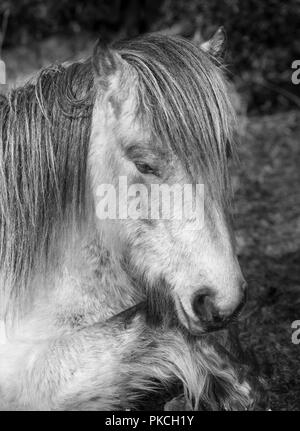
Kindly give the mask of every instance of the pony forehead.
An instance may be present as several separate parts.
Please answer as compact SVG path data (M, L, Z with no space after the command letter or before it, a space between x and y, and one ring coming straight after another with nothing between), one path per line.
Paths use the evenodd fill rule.
M222 193L226 191L227 171L226 146L234 153L232 146L232 134L235 126L234 113L227 90L227 86L220 67L209 55L202 51L200 47L184 39L162 35L147 35L128 41L118 42L113 46L122 58L134 68L138 76L137 84L138 113L161 145L168 146L185 165L190 174L195 178L199 171L207 177L214 189Z

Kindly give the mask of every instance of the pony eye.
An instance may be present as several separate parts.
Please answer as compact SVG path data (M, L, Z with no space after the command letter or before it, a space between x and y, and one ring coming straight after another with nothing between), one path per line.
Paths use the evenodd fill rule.
M151 174L155 175L156 173L154 169L149 165L145 163L139 162L135 162L136 168L138 169L140 173L145 174Z

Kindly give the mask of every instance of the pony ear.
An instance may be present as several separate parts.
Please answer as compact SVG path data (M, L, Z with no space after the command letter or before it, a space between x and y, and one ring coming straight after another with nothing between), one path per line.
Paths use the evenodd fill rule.
M225 27L220 27L213 36L212 38L205 42L200 45L201 49L218 59L223 59L225 55L226 47L226 34L224 28Z
M109 92L109 97L107 100L112 108L116 116L118 116L120 112L120 107L124 100L122 91L120 89L120 83L121 75L125 73L128 66L118 53L114 52L114 50L110 48L107 42L103 40L99 40L95 46L92 58L92 64L94 77L94 81L104 93Z
M117 70L118 63L118 59L116 54L111 50L107 42L103 39L99 39L95 45L92 58L92 62L94 73L98 79L103 79L108 78L113 75L114 75Z

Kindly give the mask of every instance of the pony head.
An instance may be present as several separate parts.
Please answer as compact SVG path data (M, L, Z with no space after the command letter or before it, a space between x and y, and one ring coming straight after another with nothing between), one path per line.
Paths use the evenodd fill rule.
M154 320L162 317L172 302L180 322L192 333L197 334L222 328L239 312L245 297L245 282L237 260L229 213L230 195L230 183L228 175L228 153L233 153L234 114L217 54L223 50L222 33L220 32L202 48L189 41L162 35L148 35L129 41L118 42L112 48L98 43L93 56L95 95L88 162L90 179L95 208L97 228L110 248L120 257L126 270L139 289L143 290L152 303Z

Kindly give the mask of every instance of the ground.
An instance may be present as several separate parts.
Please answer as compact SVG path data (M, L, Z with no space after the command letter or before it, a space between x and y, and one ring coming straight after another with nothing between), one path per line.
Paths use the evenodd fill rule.
M239 151L240 162L234 173L235 203L235 225L238 242L240 262L249 285L250 296L246 310L240 324L244 346L254 348L268 385L271 410L300 410L300 345L292 344L292 321L300 319L300 181L300 112L291 111L286 113L269 116L240 119L243 130L240 140ZM62 43L56 39L50 39L42 44L26 48L22 47L3 53L7 63L10 82L17 80L21 82L39 68L55 60L60 61L72 58L75 51L79 56L88 51L84 40L66 40Z
M300 195L299 187L300 168L300 112L289 112L266 117L248 119L244 136L241 140L240 151L240 165L235 179L236 189L236 229L240 252L240 260L249 285L250 297L245 316L240 326L243 332L243 343L247 346L251 345L256 353L269 386L270 406L273 410L300 410L300 346L292 343L292 321L300 319Z

